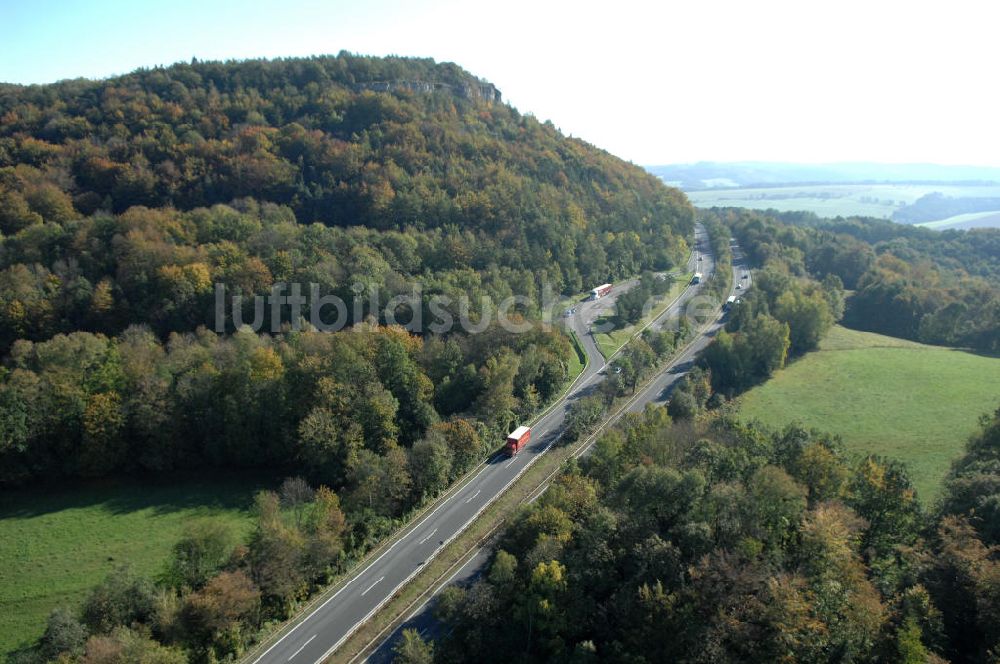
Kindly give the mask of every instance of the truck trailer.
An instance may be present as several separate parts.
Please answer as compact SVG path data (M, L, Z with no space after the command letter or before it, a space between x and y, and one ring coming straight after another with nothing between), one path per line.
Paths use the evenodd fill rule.
M519 426L507 436L505 449L510 456L516 455L530 440L531 429L526 426Z
M606 283L595 288L591 290L591 299L594 300L599 299L607 295L611 292L612 288L612 284Z

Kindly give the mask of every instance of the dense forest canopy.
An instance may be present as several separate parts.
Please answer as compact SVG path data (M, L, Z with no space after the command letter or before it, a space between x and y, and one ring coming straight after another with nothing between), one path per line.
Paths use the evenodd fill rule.
M988 228L937 231L926 228L896 223L882 219L853 217L828 219L807 213L769 211L767 214L784 223L807 227L839 235L847 235L872 245L878 253L890 252L905 260L921 255L931 258L943 269L964 271L970 275L997 280L1000 276L1000 229Z
M671 423L663 409L651 409L602 436L591 455L557 479L543 497L506 527L487 573L469 589L450 587L443 592L436 613L446 624L434 648L436 662L509 662L513 652L521 662L899 662L993 662L1000 644L996 513L1000 412L987 419L952 474L943 506L925 512L901 463L873 456L850 461L835 437L791 426L777 433L716 416L690 423Z
M304 477L257 499L258 527L245 545L209 526L196 528L177 548L175 566L154 586L123 569L95 590L80 614L57 610L37 650L23 653L29 662L76 650L78 636L93 634L92 647L138 662L157 640L175 647L155 661L208 660L238 653L269 620L280 619L488 453L517 422L527 421L565 385L576 350L562 330L541 324L517 334L490 320L491 307L510 295L524 296L512 316L538 322L543 291L572 294L624 276L670 269L687 259L695 214L684 195L639 169L504 104L497 89L455 66L424 59L358 57L344 53L332 58L178 64L100 81L74 80L41 86L0 85L0 486L184 469L261 468ZM280 283L310 285L350 303L359 286L369 297L346 313L353 327L330 334L295 325L287 309L267 333L215 326L214 285L244 296L244 308ZM425 295L470 298L478 330L412 334L390 322L383 306L418 283Z
M444 270L501 268L528 271L567 293L648 267L665 268L683 256L694 215L684 196L642 170L502 104L493 88L453 65L403 58L369 58L343 55L313 59L180 64L103 81L74 80L46 86L7 86L0 91L0 228L4 238L5 288L0 292L8 318L36 301L71 300L78 304L105 279L100 296L124 321L154 321L164 313L147 302L184 309L177 293L150 291L156 287L198 292L205 280L220 280L226 267L241 271L253 291L272 281L292 279L318 264L337 277L353 251L337 234L307 228L310 223L405 233L406 239L380 235L368 264L383 258L402 275ZM73 312L56 311L54 317L71 317L60 329L89 327ZM128 273L131 264L171 274ZM142 296L129 289L132 277L145 288Z
M795 275L809 275L821 280L836 276L853 294L848 298L844 322L851 327L934 344L964 347L994 353L1000 351L1000 261L1000 228L939 232L870 218L822 219L806 213L763 212L734 209L722 209L712 212L731 228L750 258L759 266L778 265Z
M502 103L497 90L454 65L417 59L340 56L307 59L179 64L100 81L74 80L44 86L0 87L0 351L7 355L0 373L0 483L23 482L38 476L95 476L138 467L157 472L183 466L289 466L337 489L349 491L358 448L392 459L397 444L408 450L439 420L464 416L483 428L485 447L512 422L527 417L558 390L574 350L561 333L539 329L516 338L492 326L477 341L459 333L393 342L377 331L320 338L306 329L271 329L271 335L215 337L214 284L244 295L244 307L279 283L298 283L351 302L359 286L375 294L347 312L351 323L386 323L382 305L419 283L425 294L472 299L476 321L490 313L474 304L482 298L528 297L515 315L537 318L543 285L566 294L645 269L665 269L685 259L694 214L684 197L645 172ZM380 511L394 515L424 494L422 490Z

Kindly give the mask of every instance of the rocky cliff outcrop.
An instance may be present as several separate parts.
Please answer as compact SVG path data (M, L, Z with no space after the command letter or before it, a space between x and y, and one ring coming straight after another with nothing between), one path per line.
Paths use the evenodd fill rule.
M360 90L369 90L379 92L395 92L402 91L414 93L431 93L437 91L448 91L466 99L484 101L488 103L502 103L502 93L492 84L487 82L467 83L457 85L435 82L412 80L394 80L392 81L374 81L358 83L355 87Z

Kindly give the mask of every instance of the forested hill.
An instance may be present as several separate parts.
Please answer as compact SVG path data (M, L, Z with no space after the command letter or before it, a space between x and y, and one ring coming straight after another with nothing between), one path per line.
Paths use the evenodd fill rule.
M441 231L427 236L409 270L498 265L542 271L559 287L570 291L648 266L663 267L684 253L682 238L691 228L693 214L683 195L643 171L500 102L500 92L455 65L424 59L358 57L342 53L335 57L179 64L102 81L72 80L44 86L0 87L0 230L8 240L3 262L49 263L79 251L80 241L99 242L130 229L104 218L138 206L169 209L171 217L151 224L162 229L173 224L168 241L175 245L244 240L256 230L251 222L183 217L175 213L248 199L287 207L300 225L316 222L339 227L360 225L379 230ZM81 267L94 285L112 269ZM76 220L101 215L100 232Z
M647 269L667 269L685 259L694 210L682 195L636 167L504 105L497 89L451 64L404 58L372 58L342 55L307 59L180 64L101 81L73 80L42 86L0 86L0 485L40 477L108 474L138 466L153 471L198 465L282 467L344 493L366 486L358 448L399 469L408 449L448 418L465 418L482 429L482 449L448 454L449 469L374 512L397 515L483 454L516 421L530 419L566 380L573 347L557 329L514 335L492 325L482 334L411 337L380 326L339 333L214 335L214 284L242 293L244 312L277 282L311 284L352 304L360 284L371 297L346 311L347 322L387 322L383 306L418 279L425 295L450 297L447 314L461 320L460 297L470 297L477 325L482 300L522 295L537 303L543 285L568 294ZM517 305L528 318L539 316L538 304Z
M658 203L679 202L643 172L579 141L563 138L556 130L499 103L500 92L452 64L436 64L431 60L341 56L277 61L179 64L166 69L145 70L105 81L74 80L46 86L6 87L0 95L3 122L0 164L32 166L44 173L18 172L22 188L51 182L70 195L77 210L85 215L104 208L118 213L134 205L189 209L249 196L291 206L300 221L367 225L374 228L433 227L454 223L465 227L512 232L525 229L544 211L555 214L559 208L538 198L549 186L561 191L554 202L576 201L586 216L604 231L613 215L635 224Z

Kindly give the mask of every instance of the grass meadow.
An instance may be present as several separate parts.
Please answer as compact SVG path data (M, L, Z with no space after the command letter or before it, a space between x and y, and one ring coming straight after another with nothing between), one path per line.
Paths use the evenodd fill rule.
M875 453L905 461L925 505L935 499L952 460L961 454L968 437L978 429L978 416L995 411L1000 405L1000 359L947 348L923 345L886 336L851 330L838 326L833 328L818 350L786 366L768 382L749 391L740 399L739 412L746 419L757 419L775 428L794 421L842 436L847 451L854 456Z
M896 209L913 202L928 193L938 192L950 197L1000 197L1000 186L890 184L844 184L840 185L802 185L782 187L719 189L687 192L687 196L696 207L741 207L755 209L773 209L781 211L810 211L822 217L851 216L864 216L889 218Z
M117 565L128 564L139 573L154 575L162 570L173 546L189 521L206 517L225 519L241 532L248 533L251 527L250 509L255 491L273 484L257 476L219 475L148 481L116 481L0 493L0 661L13 650L34 641L42 633L48 613L59 605L78 606L88 590Z

